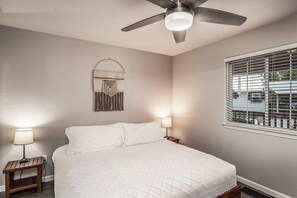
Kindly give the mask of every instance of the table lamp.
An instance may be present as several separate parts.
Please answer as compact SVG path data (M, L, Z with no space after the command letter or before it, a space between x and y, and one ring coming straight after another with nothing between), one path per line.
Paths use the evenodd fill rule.
M162 127L166 128L166 138L168 138L168 128L171 128L172 126L172 121L171 117L165 117L167 118L163 118L162 121Z
M23 163L28 162L28 160L25 156L25 145L33 143L33 130L30 128L26 128L24 129L16 129L15 137L14 140L14 144L17 145L23 145L23 157L24 158L20 159L19 163Z

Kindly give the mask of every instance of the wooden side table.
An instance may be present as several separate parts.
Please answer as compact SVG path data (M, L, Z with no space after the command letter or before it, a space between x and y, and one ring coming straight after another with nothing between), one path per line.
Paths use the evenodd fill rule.
M6 194L6 198L10 198L11 193L12 193L33 188L37 188L37 191L40 192L42 191L42 170L44 163L44 158L42 157L38 157L34 158L29 158L29 161L25 163L19 163L19 160L13 161L11 161L7 163L5 168L2 173L5 173L5 182ZM21 179L14 180L14 173L17 171L21 171L27 169L31 169L36 167L37 171L37 175L32 177L29 177Z
M172 136L168 136L167 139L173 142L178 143L179 143L180 139L178 138L176 138Z

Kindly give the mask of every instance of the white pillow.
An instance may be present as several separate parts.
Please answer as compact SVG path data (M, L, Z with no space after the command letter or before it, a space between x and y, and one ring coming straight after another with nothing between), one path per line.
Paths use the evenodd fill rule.
M163 139L163 135L160 128L160 123L155 122L151 122L149 123L142 123L138 124L126 123L121 123L121 128L122 126L124 144L127 145L131 145L147 143L160 140Z
M77 126L66 128L66 134L69 140L69 144L67 154L72 155L80 153L106 150L122 146L123 142L121 128L119 124L110 124L112 125L90 126Z

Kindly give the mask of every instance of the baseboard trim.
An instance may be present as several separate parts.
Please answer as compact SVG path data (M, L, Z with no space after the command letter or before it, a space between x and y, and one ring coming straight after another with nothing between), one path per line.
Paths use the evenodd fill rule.
M293 198L289 196L274 190L257 183L242 177L237 175L237 181L249 186L255 189L267 194L268 195L278 198Z
M49 175L44 177L43 176L42 182L47 182L55 180L54 179L54 175Z
M54 175L50 175L46 176L42 178L42 182L47 182L55 180L54 179ZM4 192L5 190L5 185L1 185L3 186L0 186L0 192Z

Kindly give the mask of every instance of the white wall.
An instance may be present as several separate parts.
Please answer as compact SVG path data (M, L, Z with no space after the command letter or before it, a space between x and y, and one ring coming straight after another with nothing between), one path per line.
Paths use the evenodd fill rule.
M53 174L51 155L56 148L67 143L67 139L64 133L64 128L75 125L86 125L105 124L119 122L143 122L156 120L171 113L172 97L172 57L96 43L29 31L19 29L0 26L0 151L0 171L8 160L21 158L21 151L22 147L13 145L14 130L18 127L33 127L34 131L35 142L27 147L27 153L29 157L47 154L50 161L47 171L48 174ZM126 75L124 97L124 111L116 112L93 112L92 71L96 62L104 58L113 58L120 62L126 69ZM3 185L3 175L0 173L0 185Z
M224 120L224 58L234 56L290 43L297 42L297 14L279 22L244 33L201 48L173 57L173 103L174 125L174 135L181 138L182 142L189 146L214 155L219 157L237 166L238 175L293 197L297 197L297 141L275 137L240 131L226 129L221 125Z

